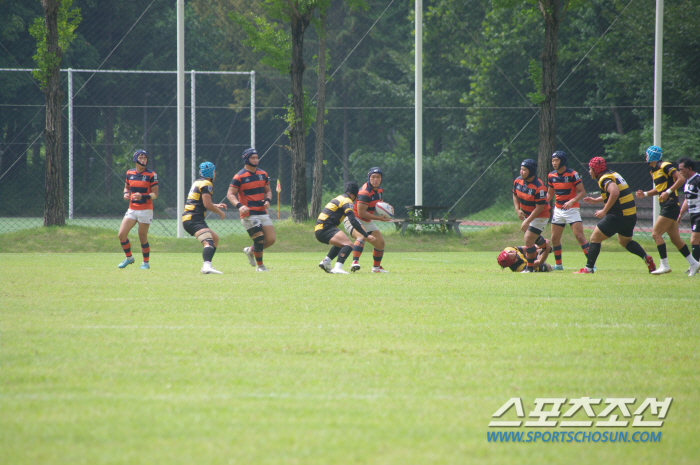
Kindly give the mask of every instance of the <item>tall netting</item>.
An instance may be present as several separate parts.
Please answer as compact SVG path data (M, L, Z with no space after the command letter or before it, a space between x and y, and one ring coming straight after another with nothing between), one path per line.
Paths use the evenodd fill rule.
M512 183L524 158L537 158L539 118L538 73L544 38L543 22L537 10L495 7L487 0L424 0L423 205L442 206L435 215L463 220L463 229L519 222L512 205ZM350 12L344 2L334 1L328 15L328 58L323 177L323 203L338 194L346 180L365 182L368 169L378 165L384 172L384 198L394 206L399 218L407 217L415 196L414 178L413 35L412 2L401 0L371 1L368 10ZM587 161L603 155L634 189L651 189L652 181L642 155L645 147L652 144L655 5L654 0L595 0L568 11L560 27L557 72L556 148L569 153L569 165L581 174L588 192L598 192L587 171ZM127 206L121 197L124 175L134 149L146 147L160 180L161 197L154 203L156 220L150 233L174 235L177 218L175 74L74 73L73 218L67 222L116 228ZM220 2L194 1L187 15L192 25L188 53L204 69L255 69L255 145L261 155L260 167L270 174L273 190L280 179L280 220L289 217L292 167L286 118L291 90L289 75L270 68L254 50L244 44L244 34L236 24L222 20L238 3L222 8ZM9 200L0 216L0 232L41 224L43 205L43 95L27 72L2 71L0 118L2 157L0 161L0 195ZM664 56L663 137L664 159L672 161L684 155L697 160L700 143L700 34L700 3L680 0L666 1ZM214 201L223 201L231 177L242 168L240 152L251 144L251 75L196 74L195 162L210 160L218 166ZM318 35L312 27L305 36L306 88L310 112L316 113ZM316 130L312 123L306 139L306 189L311 200ZM191 74L187 74L186 185L191 183ZM68 209L68 108L64 110L64 177L67 213ZM651 199L641 199L638 228L645 231L652 225ZM222 234L243 232L231 211L216 227ZM120 62L141 66L148 50L129 49ZM585 225L594 225L594 207L581 209ZM537 175L544 180L551 166L540 166ZM273 195L272 217L277 220L277 194ZM252 3L253 11L264 12L256 1Z

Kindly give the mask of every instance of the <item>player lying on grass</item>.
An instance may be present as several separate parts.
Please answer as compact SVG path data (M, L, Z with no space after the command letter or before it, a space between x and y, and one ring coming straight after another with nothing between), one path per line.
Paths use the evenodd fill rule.
M590 204L604 203L603 208L594 213L595 217L600 219L589 240L590 244L586 266L575 273L580 274L592 274L595 270L595 264L601 249L601 242L617 234L619 244L627 250L643 259L651 274L656 268L653 258L646 253L639 243L633 240L633 232L637 220L636 207L632 191L622 176L615 172L607 169L606 161L601 157L595 157L589 161L589 175L598 183L601 193L600 197L585 197L582 202Z
M150 248L147 236L149 228L153 218L153 208L152 201L158 197L158 177L154 171L147 169L148 154L145 150L139 149L133 154L134 169L127 170L124 191L124 199L129 201L129 207L122 221L119 231L118 236L126 257L117 267L123 268L135 262L131 252L131 247L128 237L128 233L138 221L138 233L143 255L143 262L139 269L149 269Z
M219 236L207 226L204 216L207 210L217 213L223 221L225 214L222 210L226 210L227 206L223 203L217 204L212 203L213 185L215 178L215 165L210 162L200 163L200 177L193 183L186 200L185 210L182 216L183 226L186 232L199 240L203 246L203 266L201 270L201 274L223 274L212 267L211 262L218 246Z
M359 189L357 183L351 181L345 184L345 193L331 200L324 208L318 218L314 229L316 238L319 242L333 246L326 257L319 263L319 267L327 273L340 274L350 274L343 270L343 264L352 251L352 243L344 233L338 229L338 226L346 217L356 231L366 240L374 241L375 237L367 233L355 216L353 210L353 202L357 197ZM331 268L331 261L337 257L336 265Z
M507 247L498 255L497 260L498 264L503 268L509 268L514 272L521 272L527 264L526 252L527 248L524 246L518 246L516 247ZM552 250L551 244L546 239L543 246L537 248L537 257L534 263L534 272L546 272L553 271L553 266L545 262Z
M520 176L515 179L512 192L514 205L516 213L522 222L520 230L524 233L524 239L526 250L526 265L521 272L526 273L534 272L535 262L537 255L536 246L542 246L547 241L540 235L549 221L550 206L547 202L547 190L544 185L536 176L537 163L531 159L526 159L521 163Z

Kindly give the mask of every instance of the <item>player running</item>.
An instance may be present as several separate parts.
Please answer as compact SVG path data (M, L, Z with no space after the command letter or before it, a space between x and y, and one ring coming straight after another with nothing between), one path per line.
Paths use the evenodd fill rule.
M522 272L527 263L526 254L526 247L520 246L515 247L507 247L498 255L497 260L498 264L503 268L508 268L514 272ZM542 247L538 247L537 254L537 258L534 263L534 272L548 272L554 269L550 264L545 263L552 250L552 246L548 241Z
M148 156L146 150L138 149L133 156L133 161L136 166L126 172L126 179L123 196L125 200L129 200L129 207L121 223L118 236L126 257L117 267L122 269L135 262L131 252L131 247L128 234L135 224L139 223L138 233L143 255L143 262L139 269L149 269L150 247L147 236L150 225L153 219L153 208L152 201L158 197L158 177L154 171L147 169Z
M652 230L652 236L657 246L661 260L660 267L652 273L656 275L668 273L672 271L668 263L666 245L662 234L667 233L672 242L689 263L690 277L696 274L700 265L696 259L692 256L687 246L680 236L678 218L680 214L680 207L677 192L685 183L685 179L671 163L662 161L662 148L655 146L649 146L646 151L646 160L650 167L650 171L654 184L654 189L647 191L638 190L636 194L637 198L659 195L661 209Z
M521 163L520 176L515 179L513 186L513 201L516 213L523 222L520 229L524 234L526 253L526 265L522 273L534 272L535 262L537 256L536 247L545 245L546 241L541 235L549 220L550 207L547 201L547 191L542 183L536 176L537 163L531 159L526 159Z
M547 203L549 204L554 197L555 205L552 219L551 230L551 241L555 258L554 270L563 270L561 237L567 223L571 226L572 230L584 253L588 253L589 244L584 235L580 213L579 202L585 195L585 190L579 174L575 171L568 167L566 153L562 151L555 151L551 157L554 170L548 174L548 182Z
M633 240L633 231L637 221L635 200L631 190L624 179L617 173L607 169L606 161L601 157L595 157L589 161L589 174L598 184L601 191L601 198L584 197L583 202L591 204L604 203L603 209L596 211L595 217L601 219L591 235L589 251L587 255L587 265L574 273L583 274L594 274L595 264L601 249L601 242L617 234L619 244L627 250L643 259L648 267L649 272L653 272L656 268L653 258L646 253L639 243Z
M276 237L272 221L267 213L267 209L271 204L271 190L267 173L262 170L258 169L259 157L256 149L250 148L243 152L242 157L245 167L234 176L229 187L227 195L228 201L238 209L242 224L253 241L253 247L246 247L242 250L246 255L250 265L256 267L256 271L263 272L269 271L263 263L263 249L268 248L275 243Z
M368 173L367 181L359 190L354 205L354 214L366 232L371 233L372 239L368 239L373 246L373 266L370 272L377 273L389 273L381 266L385 245L384 238L373 220L384 221L390 221L390 219L376 215L376 203L383 201L383 190L380 186L383 179L383 171L377 167L372 167ZM344 228L355 240L353 247L353 260L350 268L352 272L360 270L359 260L364 248L365 242L363 235L359 231L355 231L353 225L347 216L344 223Z
M692 256L696 261L700 261L700 175L695 170L695 161L685 157L678 160L679 171L687 180L684 188L685 200L681 208L678 218L679 223L686 212L690 212ZM689 275L692 270L690 269L687 272Z
M350 274L342 269L345 261L352 251L352 244L346 235L337 228L344 218L352 224L355 231L366 240L373 241L376 237L367 233L354 215L353 204L358 195L359 188L356 182L351 181L345 184L345 192L330 201L324 208L318 218L314 229L316 238L319 242L333 245L326 257L319 263L319 267L327 273L340 274ZM331 269L331 261L338 256L335 266Z
M201 269L201 274L224 274L213 268L211 262L218 246L219 236L209 228L205 221L204 215L207 210L217 213L223 221L225 214L222 210L226 210L227 206L223 203L217 204L212 203L213 185L215 178L215 165L210 162L200 163L200 177L195 180L189 192L182 217L183 226L186 232L200 241L203 246L203 265Z

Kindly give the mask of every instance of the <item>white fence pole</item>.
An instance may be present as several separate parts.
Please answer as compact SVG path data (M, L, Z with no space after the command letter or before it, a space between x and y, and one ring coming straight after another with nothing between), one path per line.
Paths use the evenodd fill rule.
M663 10L664 4L663 0L656 0L656 20L655 43L654 87L654 107L653 130L653 144L661 148L662 124L662 75L663 53ZM653 224L655 225L656 219L659 215L659 208L658 196L653 196Z
M251 74L251 148L255 148L256 144L255 121L256 121L255 116L256 109L255 108L255 71L251 71L250 76Z
M415 205L423 205L422 178L422 168L423 148L422 144L423 136L423 112L422 89L423 78L422 69L423 64L422 59L422 32L423 10L423 4L422 0L415 0L415 58L415 130Z
M177 215L179 215L184 211L185 195L185 159L185 81L184 77L185 55L184 4L184 0L177 0L177 110ZM181 221L177 221L177 238L184 238L184 229Z
M74 219L74 163L73 134L73 76L72 69L68 69L68 92L69 118L68 129L69 175L69 219Z
M197 178L196 149L196 90L195 77L196 73L194 69L191 72L191 179L193 184Z

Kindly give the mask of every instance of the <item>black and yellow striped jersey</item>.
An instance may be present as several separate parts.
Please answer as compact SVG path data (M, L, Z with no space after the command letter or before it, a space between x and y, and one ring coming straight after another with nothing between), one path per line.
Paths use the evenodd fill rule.
M324 229L324 227L330 226L337 227L344 219L346 215L354 217L353 208L353 202L346 194L342 194L331 200L324 208L318 217L314 230L317 231Z
M658 161L655 168L650 167L650 172L652 176L655 188L658 193L661 193L670 188L674 183L673 174L678 171L671 162ZM677 191L673 190L665 202L661 202L665 205L679 205L679 201Z
M189 192L183 214L182 215L182 221L188 221L193 218L204 219L204 215L207 209L203 205L202 195L206 194L213 195L213 184L208 178L199 177L193 184Z
M633 192L624 179L617 173L609 170L604 172L598 180L598 183L601 190L602 197L607 204L608 196L607 188L610 183L614 183L618 186L619 192L619 196L615 203L607 213L617 216L627 216L636 215L636 205L634 199Z

